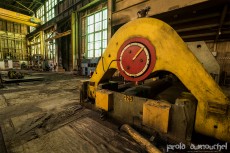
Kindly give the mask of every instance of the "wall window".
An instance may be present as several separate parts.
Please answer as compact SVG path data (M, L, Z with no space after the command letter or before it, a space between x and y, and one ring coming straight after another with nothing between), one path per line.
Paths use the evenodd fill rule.
M107 46L107 9L102 9L104 10L95 13L88 16L86 20L87 24L86 25L86 40L87 56L88 58L99 57L103 54L104 51Z
M36 28L31 26L30 27L29 31L30 29L30 33L34 31L35 29L36 31Z
M35 36L30 40L29 41L29 53L31 56L35 54L41 54L41 38L40 40L41 35L39 34Z
M55 47L55 43L56 43L55 39L53 39L51 40L46 42L46 59L50 60L54 60L55 58L55 53L56 55L55 49L56 51ZM53 31L51 31L45 34L45 39L48 39L53 37Z
M40 35L36 36L38 37L35 37L34 41L34 45L32 47L32 55L35 54L41 54L41 48L40 39Z
M44 5L42 5L36 12L36 17L40 19L42 21L42 25L45 21L45 16L44 9Z
M54 7L57 3L57 0L47 0L46 3L46 20L48 21L52 19L52 17L53 19L55 15L54 12Z
M36 28L31 26L29 28L30 33L34 31L35 29L36 31ZM34 17L35 17L35 15L31 16Z

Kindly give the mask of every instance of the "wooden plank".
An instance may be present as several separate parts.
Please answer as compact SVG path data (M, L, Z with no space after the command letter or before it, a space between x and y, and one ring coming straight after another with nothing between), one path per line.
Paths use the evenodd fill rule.
M71 30L67 30L69 31L66 31L62 33L60 33L55 36L51 38L49 38L45 40L46 42L51 40L60 38L71 34Z
M11 150L12 152L23 153L39 152L40 153L67 153L65 152L72 153L87 153L92 152L90 153L113 152L127 152L127 151L135 153L139 152L143 152L139 145L132 140L133 139L126 138L116 131L109 128L88 117L83 118L75 121L56 130L42 136L40 138L34 139L23 144L15 147Z
M208 1L206 0L182 0L184 1L179 0L175 0L171 1L167 0L157 0L153 1L147 1L140 3L136 5L131 6L131 4L130 5L131 7L124 8L120 11L113 12L112 17L112 26L114 26L126 23L132 20L137 18L137 13L138 11L147 7L150 6L151 8L148 14L148 16L151 16L169 11L185 7L204 2ZM124 0L121 2L127 1L129 0ZM132 3L130 1L128 2ZM166 4L168 5L165 5Z

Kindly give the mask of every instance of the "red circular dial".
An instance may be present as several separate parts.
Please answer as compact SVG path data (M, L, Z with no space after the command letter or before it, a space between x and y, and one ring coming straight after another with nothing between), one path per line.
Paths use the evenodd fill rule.
M128 40L123 43L118 52L118 60L119 58L118 64L118 68L121 74L126 80L133 81L140 81L145 79L152 71L155 65L156 58L154 46L146 39L144 38L135 37Z

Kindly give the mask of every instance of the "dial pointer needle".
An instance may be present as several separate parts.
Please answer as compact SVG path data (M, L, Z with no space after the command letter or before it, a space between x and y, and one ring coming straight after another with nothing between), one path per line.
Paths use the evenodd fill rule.
M135 60L138 55L140 54L144 47L140 48L140 49L135 55L132 60Z

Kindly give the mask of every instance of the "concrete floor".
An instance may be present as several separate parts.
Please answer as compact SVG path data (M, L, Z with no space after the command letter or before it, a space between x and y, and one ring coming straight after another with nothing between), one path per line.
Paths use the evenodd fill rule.
M123 152L145 152L143 148L142 148L127 135L124 133L119 131L117 126L107 121L100 121L99 117L99 113L93 111L85 108L80 105L79 95L80 81L87 78L78 77L70 73L35 73L31 72L27 75L32 76L44 77L44 81L37 81L25 82L6 84L4 89L0 89L0 123L6 146L8 153L80 153Z

